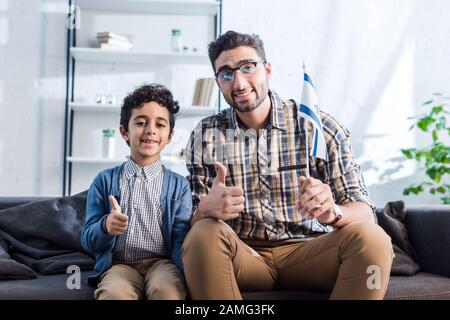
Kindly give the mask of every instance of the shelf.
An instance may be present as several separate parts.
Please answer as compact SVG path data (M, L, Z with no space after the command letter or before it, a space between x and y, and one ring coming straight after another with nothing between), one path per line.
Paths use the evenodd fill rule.
M109 113L120 114L121 107L117 105L98 104L92 103L91 104L87 103L69 103L70 108L75 111L80 112L88 112L99 113L97 112L104 113L102 112ZM215 108L202 106L189 106L183 107L183 105L180 109L180 116L190 117L199 116L210 116L215 114Z
M75 111L84 112L99 112L103 113L103 112L120 114L120 109L121 107L117 105L99 104L93 104L95 103L90 104L86 103L69 103L70 108Z
M111 159L107 158L89 157L67 157L67 161L72 163L81 164L120 164L128 160L126 159ZM164 163L169 163L174 164L179 163L184 160L181 158L173 156L167 156L163 155L165 156L161 156L161 161L164 165Z
M156 14L191 15L206 15L213 16L217 14L218 3L214 0L180 0L176 1L172 0L76 0L75 4L80 6L81 10L85 9L92 10L97 10L121 13L133 13Z
M91 48L71 47L70 50L71 55L77 62L108 62L134 64L161 64L165 65L176 64L209 64L209 60L207 56L198 54L180 53L151 53L119 50L109 49Z

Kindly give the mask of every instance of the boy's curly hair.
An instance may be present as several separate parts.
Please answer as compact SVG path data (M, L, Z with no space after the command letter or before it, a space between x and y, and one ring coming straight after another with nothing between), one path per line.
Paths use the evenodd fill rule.
M174 100L171 92L164 85L156 84L147 84L139 87L125 97L121 106L120 123L128 133L129 128L128 124L132 114L133 109L140 109L144 103L155 102L168 109L169 113L170 129L170 133L172 133L175 123L176 114L178 113L180 109L178 101Z

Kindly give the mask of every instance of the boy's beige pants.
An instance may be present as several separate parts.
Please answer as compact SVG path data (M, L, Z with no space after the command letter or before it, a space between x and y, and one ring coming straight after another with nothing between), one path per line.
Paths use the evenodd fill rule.
M100 300L140 300L144 299L153 300L181 300L185 299L187 294L186 287L183 275L174 263L168 259L155 258L126 264L113 264L110 269L103 274L97 288L94 293L95 299Z
M185 275L190 294L192 299L242 299L241 291L291 290L331 292L331 299L383 299L387 287L393 256L393 251L390 238L378 225L371 223L353 223L343 228L310 240L292 243L284 242L277 243L256 241L244 243L228 225L222 221L207 218L199 221L192 227L185 240L182 251Z

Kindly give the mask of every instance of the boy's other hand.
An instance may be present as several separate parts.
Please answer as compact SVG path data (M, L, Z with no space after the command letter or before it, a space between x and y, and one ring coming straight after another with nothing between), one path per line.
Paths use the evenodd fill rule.
M119 236L123 234L128 224L128 215L121 213L121 208L116 199L111 195L108 198L108 199L112 207L111 213L107 216L105 224L107 233L111 235Z
M243 189L237 186L231 187L227 187L225 184L225 178L227 174L227 169L221 162L216 162L215 165L217 174L213 182L212 187L208 195L201 200L198 208L199 212L202 217L209 217L223 220L224 221L237 218L244 209L245 198Z

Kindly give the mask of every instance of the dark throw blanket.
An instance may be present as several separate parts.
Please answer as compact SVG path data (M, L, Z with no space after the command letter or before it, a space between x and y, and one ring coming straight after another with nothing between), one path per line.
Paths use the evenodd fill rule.
M388 202L381 213L377 215L378 223L391 238L392 243L395 256L392 264L391 275L412 276L420 270L420 266L416 261L416 255L412 246L409 241L408 233L405 224L406 217L405 206L403 201Z
M80 241L81 228L84 222L87 191L70 197L63 197L30 203L6 209L0 211L0 279L22 279L33 278L37 276L36 272L44 274L66 273L67 267L71 265L77 265L82 270L91 270L94 265L94 259L85 252L81 246Z

